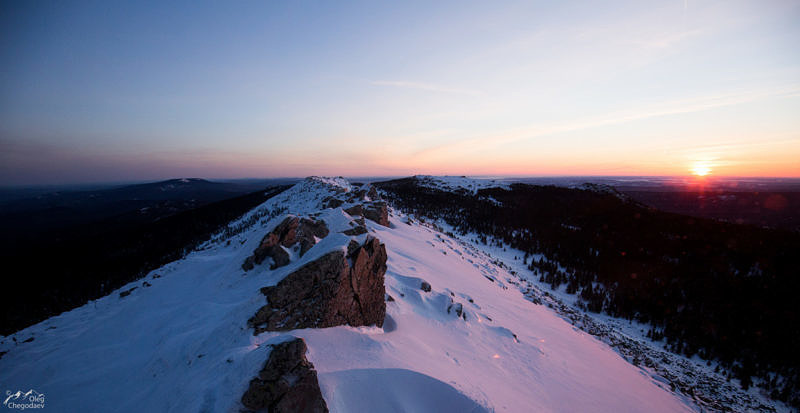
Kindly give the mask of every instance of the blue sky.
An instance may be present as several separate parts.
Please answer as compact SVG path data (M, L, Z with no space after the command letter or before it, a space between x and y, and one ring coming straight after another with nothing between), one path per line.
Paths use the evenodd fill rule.
M3 2L0 22L0 184L58 183L149 179L189 176L216 178L324 175L402 175L418 173L484 175L684 175L700 162L718 175L799 176L800 172L800 1L686 1L558 2L402 2L387 5L376 2L129 2Z

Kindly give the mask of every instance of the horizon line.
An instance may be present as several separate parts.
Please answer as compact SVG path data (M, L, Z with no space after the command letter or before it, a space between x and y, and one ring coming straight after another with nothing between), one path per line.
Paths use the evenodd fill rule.
M315 174L303 176L247 177L229 178L186 176L178 176L166 178L119 180L101 181L81 181L62 183L0 184L0 189L44 188L57 187L100 186L131 185L162 182L183 179L199 179L211 182L228 182L254 180L302 180L313 176L326 177L340 177L350 180L382 178L393 179L407 178L418 176L445 177L460 177L476 179L531 179L540 178L545 179L600 178L643 178L680 179L696 181L735 180L757 179L762 180L778 180L783 179L800 181L800 175L794 176L760 176L716 175L700 177L688 174L684 175L634 175L624 174L618 175L596 174L576 174L572 175L562 174L505 174L479 175L457 174L414 174L392 175L323 175Z

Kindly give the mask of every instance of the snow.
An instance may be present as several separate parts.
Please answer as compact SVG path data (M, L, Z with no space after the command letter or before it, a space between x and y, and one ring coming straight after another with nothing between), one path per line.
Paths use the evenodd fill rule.
M46 408L55 411L239 411L240 397L266 360L269 345L296 336L305 338L309 348L308 357L317 370L323 396L332 412L389 411L517 411L642 411L667 412L696 410L644 371L628 363L608 346L574 327L547 307L530 303L520 291L501 282L511 276L486 257L447 236L420 224L407 225L403 216L391 216L391 229L367 221L369 233L353 238L338 232L349 227L351 218L339 208L320 210L324 198L353 190L343 178L310 178L259 206L233 224L245 228L228 240L219 237L186 257L150 273L145 280L153 286L143 287L142 280L126 285L110 295L30 327L0 341L0 351L8 351L0 360L0 384L11 390L34 389L46 395ZM339 327L264 333L255 337L246 322L265 302L258 289L276 283L300 266L332 250L345 247L351 238L362 241L368 236L376 236L387 246L386 290L396 300L388 303L384 327ZM332 232L302 257L293 254L291 265L270 271L267 264L245 273L240 266L265 234L289 214L305 216L315 213L327 222ZM422 280L432 284L431 293L420 290ZM456 304L462 305L466 320L455 313ZM119 298L119 292L135 288L128 297Z
M509 184L503 181L499 181L494 179L490 179L472 178L464 176L437 176L417 175L418 184L421 186L451 191L464 190L474 194L480 189L493 188L491 187L508 188Z
M307 179L307 181L311 181L312 183L316 184L315 188L322 188L323 191L332 188L336 189L337 188L344 190L346 192L350 192L353 188L349 181L342 177L325 177L313 176ZM327 186L329 188L324 188Z
M506 244L496 245L491 237L488 245L479 243L475 233L469 233L455 239L462 247L492 262L501 264L512 277L502 277L533 301L538 300L554 306L554 310L566 321L585 331L593 331L604 342L614 345L616 351L629 360L636 354L643 359L647 358L656 365L651 368L641 366L655 381L662 383L667 389L671 381L661 375L667 375L690 390L694 396L704 399L706 409L712 409L706 403L712 401L724 407L725 411L791 411L790 407L779 401L772 400L753 385L747 390L741 389L736 378L728 382L724 372L715 371L716 362L708 364L696 355L691 358L662 349L666 340L655 341L645 336L650 326L635 321L620 319L604 314L586 312L578 308L578 295L566 293L566 283L552 291L548 283L538 281L522 259L525 253ZM439 219L434 225L442 232L453 233L454 229ZM529 256L529 261L547 257L539 254ZM566 270L559 265L560 272ZM498 279L498 283L506 285Z

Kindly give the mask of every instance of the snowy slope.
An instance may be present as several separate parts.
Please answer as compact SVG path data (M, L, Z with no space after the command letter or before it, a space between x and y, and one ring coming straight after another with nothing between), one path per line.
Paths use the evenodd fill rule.
M414 177L417 179L418 185L431 188L452 191L457 191L462 190L474 194L480 189L490 188L494 187L507 188L509 184L503 181L492 179L488 179L474 178L462 176L438 176L418 175Z
M749 412L754 411L771 412L794 411L790 407L779 401L771 399L767 393L755 386L745 389L740 386L739 381L726 375L726 370L713 361L704 360L697 356L689 357L666 350L666 340L654 340L645 335L650 326L602 314L587 312L581 309L577 295L566 293L566 284L555 290L532 273L522 258L526 254L490 236L487 243L478 242L481 234L469 233L456 237L462 248L482 256L490 262L507 270L512 275L495 278L497 282L522 292L529 301L545 304L567 322L610 346L625 359L641 368L657 381L690 400L699 410ZM507 181L494 181L483 179L443 177L417 177L419 184L444 191L459 192L469 188L506 187ZM626 200L626 196L609 186L588 183L580 184L574 183L571 188L611 194ZM441 219L431 223L432 227L452 235L456 230ZM543 254L534 254L530 260L547 259Z
M331 226L331 233L301 258L294 257L290 265L271 271L265 265L246 273L240 267L264 235L288 213L302 215L319 212L324 198L353 190L347 181L337 179L307 179L250 212L230 227L241 231L230 238L218 237L202 249L164 267L106 297L0 340L0 384L11 391L34 389L46 395L46 411L239 411L242 392L267 358L267 345L292 335L305 338L309 348L308 358L317 369L324 398L332 412L367 411L690 411L695 409L601 342L573 327L546 307L530 303L518 289L501 284L509 275L482 255L429 228L397 216L391 217L392 229L366 221L371 233L385 243L388 252L387 293L395 299L387 303L385 327L339 327L253 335L246 322L265 301L258 289L275 283L305 263L345 244L350 238L336 232L348 226L350 218L341 208L322 210L319 216ZM419 289L423 279L433 286L429 293ZM138 287L124 298L118 293ZM455 312L460 303L463 317Z

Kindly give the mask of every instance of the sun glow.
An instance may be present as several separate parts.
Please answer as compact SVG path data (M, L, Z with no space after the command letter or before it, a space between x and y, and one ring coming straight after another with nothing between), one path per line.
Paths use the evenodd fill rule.
M710 163L705 161L699 161L692 165L689 171L694 175L702 177L711 174L712 170Z

